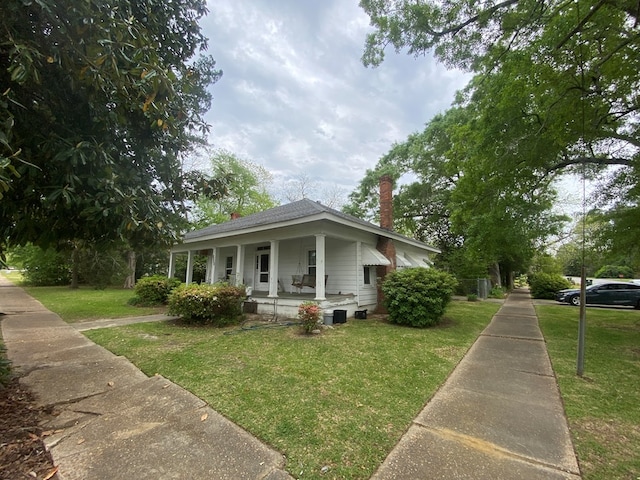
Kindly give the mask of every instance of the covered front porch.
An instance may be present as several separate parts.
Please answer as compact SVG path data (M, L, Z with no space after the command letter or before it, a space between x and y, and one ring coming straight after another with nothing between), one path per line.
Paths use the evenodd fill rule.
M250 313L257 313L263 315L269 315L280 318L296 318L299 305L306 301L313 301L319 304L320 308L325 312L331 312L335 310L345 310L347 317L353 317L356 311L360 310L356 298L354 294L326 294L325 300L317 300L314 293L300 293L280 292L277 297L271 297L267 291L252 291L245 302L245 312Z
M224 281L234 284L246 286L249 302L255 303L256 313L271 313L277 308L280 314L295 317L300 303L313 300L326 310L339 308L353 314L356 310L367 309L373 310L376 305L376 283L375 268L369 266L381 262L381 254L376 258L370 254L373 247L364 243L361 239L350 239L343 235L332 235L328 233L304 234L298 229L277 233L288 238L265 241L262 236L243 235L224 242L200 241L175 247L171 252L170 277L174 275L176 260L180 254L186 256L186 284L195 281L209 283ZM195 280L193 273L195 264L203 265L205 273Z

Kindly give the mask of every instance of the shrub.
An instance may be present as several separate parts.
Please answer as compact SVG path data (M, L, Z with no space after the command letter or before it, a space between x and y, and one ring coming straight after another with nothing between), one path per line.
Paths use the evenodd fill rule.
M135 296L132 303L136 305L146 305L144 306L166 304L170 293L181 284L180 280L159 275L144 277L138 280L134 288Z
M321 309L317 303L308 301L299 305L298 310L298 318L301 322L302 330L306 333L311 333L312 331L317 329L321 321Z
M394 323L410 325L416 327L426 327L436 325L441 319L457 284L456 278L445 272L430 268L408 268L394 271L388 274L381 287L385 297L384 304L389 313L389 320Z
M595 272L595 278L634 278L634 272L630 267L617 265L605 265Z
M187 322L192 323L206 324L220 327L238 323L242 317L242 303L246 295L245 288L233 286L225 283L212 284L192 284L180 286L172 291L168 298L168 310L170 315L177 315Z
M503 287L499 287L495 286L497 287L492 287L488 295L489 298L494 298L501 299L505 297L505 290Z
M30 245L26 245L22 247L17 247L12 250L11 260L18 266L23 267L23 277L26 284L37 286L49 286L68 285L71 279L70 272L70 265L67 256L52 249L44 250L36 246Z
M470 302L474 302L478 300L478 295L473 293L469 293L467 296L467 300Z
M529 274L529 283L531 295L535 298L544 299L555 299L556 294L559 290L569 288L572 286L571 282L561 275L559 274L552 274L540 272L541 273Z

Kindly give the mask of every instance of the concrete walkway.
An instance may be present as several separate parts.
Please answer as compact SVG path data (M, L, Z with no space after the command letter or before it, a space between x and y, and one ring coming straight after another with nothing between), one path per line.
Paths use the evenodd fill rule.
M87 339L78 330L149 320L163 320L161 316L116 321L105 320L69 325L0 275L0 307L3 338L14 366L24 375L22 380L36 395L40 405L52 407L55 414L44 428L54 433L44 439L59 469L59 480L126 479L293 479L285 470L285 458L207 406L203 401L159 375L149 378L126 359L118 357ZM530 296L526 290L513 292L446 382L426 406L372 478L377 480L398 479L580 479L580 475L557 386Z
M377 480L400 479L529 479L580 479L580 473L571 441L562 403L534 308L528 290L517 290L511 294L452 374L414 421L406 433L372 478Z
M0 275L0 311L2 315L2 334L9 358L20 373L24 374L21 381L33 390L40 405L53 407L54 416L43 428L53 433L44 440L60 470L57 476L60 480L201 479L253 479L276 480L292 479L284 469L285 458L207 406L203 401L161 376L147 377L125 358L118 357L92 342L5 278Z

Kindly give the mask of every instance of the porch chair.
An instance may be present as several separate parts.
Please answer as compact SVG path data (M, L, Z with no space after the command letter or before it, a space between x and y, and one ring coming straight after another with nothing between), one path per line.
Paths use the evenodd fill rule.
M316 288L316 279L315 275L304 274L303 276L297 275L292 275L292 283L291 285L297 289L297 293L300 293L303 287ZM325 275L325 287L328 279L328 275Z

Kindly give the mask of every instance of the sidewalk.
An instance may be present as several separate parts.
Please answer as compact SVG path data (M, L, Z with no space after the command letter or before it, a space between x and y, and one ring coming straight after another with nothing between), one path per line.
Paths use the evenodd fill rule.
M401 479L529 479L581 479L579 469L571 441L562 403L530 295L523 289L511 294L450 377L421 412L372 478L376 480Z
M25 376L20 380L35 393L40 405L53 407L54 415L44 429L54 431L45 441L59 470L57 478L61 480L122 479L250 479L281 480L292 479L284 469L285 458L207 406L203 401L161 376L147 377L126 359L116 356L92 342L5 278L0 275L0 305L2 333L9 357L18 371Z

